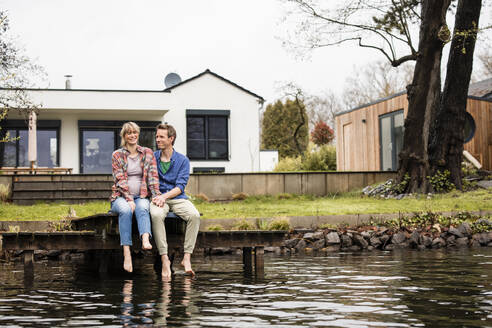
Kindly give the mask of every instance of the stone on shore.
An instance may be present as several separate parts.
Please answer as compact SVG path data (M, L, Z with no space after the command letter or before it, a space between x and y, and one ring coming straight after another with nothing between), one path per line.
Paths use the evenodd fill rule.
M457 238L456 241L456 246L459 247L464 247L468 245L469 241L470 240L466 237L460 237L462 238Z
M340 244L340 238L337 232L330 232L325 236L325 240L327 245Z
M406 237L405 233L401 232L398 233L394 234L392 237L392 243L395 244L400 244L406 241Z
M388 235L382 235L380 238L380 239L383 244L387 244L389 240L391 237Z
M465 236L464 235L460 230L453 227L450 227L448 231L448 233L453 235L457 237L457 238L461 238Z
M312 238L314 239L312 240L317 240L324 239L324 235L323 231L316 231L318 232L314 232Z
M414 230L410 236L409 240L410 244L412 247L416 247L420 242L420 233L416 230Z
M308 245L306 241L307 240L301 239L294 248L299 252L303 252Z
M446 246L446 243L444 239L440 237L436 237L432 242L432 248L441 248Z
M347 248L353 245L352 239L349 235L345 234L343 235L341 235L341 243L343 248Z
M289 239L284 241L284 246L288 248L295 248L295 247L300 240L299 238L292 238L294 239Z
M469 224L470 223L464 222L457 227L458 231L464 236L471 236L472 234L472 230Z
M420 244L424 245L426 247L430 247L432 245L432 241L433 241L431 237L424 235L421 236Z
M381 239L377 237L371 237L370 239L370 243L373 247L378 248L382 243Z
M366 249L368 245L368 243L363 236L359 235L354 235L354 241L355 245L357 245L361 247L362 249Z
M324 238L322 239L316 240L312 245L313 250L317 250L321 249L325 247L325 242Z

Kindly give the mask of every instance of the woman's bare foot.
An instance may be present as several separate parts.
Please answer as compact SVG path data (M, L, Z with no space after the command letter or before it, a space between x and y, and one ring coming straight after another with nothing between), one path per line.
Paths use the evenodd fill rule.
M170 264L171 266L171 263L169 259L167 254L161 256L162 264L162 271L161 273L163 282L164 281L170 281L171 279L171 273L172 275Z
M124 261L123 266L124 270L131 273L133 270L132 263L132 259L131 255L130 246L125 245L123 248Z
M143 234L142 235L142 249L145 250L151 250L152 248L152 246L149 240L149 233L145 233Z
M182 261L181 264L184 268L185 273L192 276L195 276L195 274L191 266L191 254L187 253L185 253Z

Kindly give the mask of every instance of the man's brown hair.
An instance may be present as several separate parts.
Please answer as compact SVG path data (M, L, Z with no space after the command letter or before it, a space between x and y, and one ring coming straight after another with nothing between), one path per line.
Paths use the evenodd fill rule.
M175 128L171 125L167 124L159 124L156 128L156 133L158 129L167 130L168 138L173 137L172 145L174 146L174 145L176 138L176 132Z

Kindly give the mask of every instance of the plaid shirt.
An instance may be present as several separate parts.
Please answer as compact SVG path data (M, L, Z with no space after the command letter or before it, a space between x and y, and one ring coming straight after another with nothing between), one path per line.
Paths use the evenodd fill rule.
M112 157L112 171L114 183L112 187L112 194L109 201L113 201L118 197L123 197L128 201L133 201L133 197L129 191L127 170L128 168L128 162L127 158L130 153L126 148L121 148L113 152ZM149 189L152 196L152 198L161 194L159 190L159 181L156 162L155 158L151 149L137 145L137 150L143 172L142 181L140 189L140 198L145 198L149 196Z

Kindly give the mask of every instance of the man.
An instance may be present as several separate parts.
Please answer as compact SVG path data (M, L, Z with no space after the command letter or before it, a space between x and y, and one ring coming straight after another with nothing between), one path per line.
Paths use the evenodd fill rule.
M154 153L157 163L159 179L159 187L161 195L154 197L150 206L150 210L152 221L152 228L155 242L162 259L162 278L168 281L171 277L171 272L164 220L170 210L183 219L187 225L186 229L184 247L184 257L181 264L187 274L194 275L191 265L191 255L195 245L200 223L200 214L193 204L189 200L184 191L188 181L190 168L189 160L186 156L175 151L173 147L176 137L176 131L173 126L166 124L159 124L156 129L156 143L159 150Z

